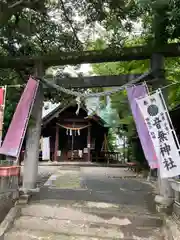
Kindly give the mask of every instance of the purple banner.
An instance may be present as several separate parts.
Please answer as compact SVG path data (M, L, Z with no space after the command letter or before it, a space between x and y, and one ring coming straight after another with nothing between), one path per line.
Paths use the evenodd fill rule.
M134 86L127 89L127 93L129 102L131 107L132 112L136 126L136 127L138 134L146 160L147 160L150 167L151 168L153 169L158 167L158 163L157 159L153 145L151 138L149 134L148 129L138 106L135 99L137 98L144 97L147 95L146 85L139 85L138 86Z
M1 148L0 149L0 154L2 154L18 158L24 138L29 119L36 95L39 83L35 80L31 78L29 78L28 82L21 97L14 114L10 125L4 140Z

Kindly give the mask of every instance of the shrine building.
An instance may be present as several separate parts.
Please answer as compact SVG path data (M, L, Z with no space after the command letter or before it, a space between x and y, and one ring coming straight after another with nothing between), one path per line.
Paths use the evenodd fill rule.
M62 161L77 161L102 162L109 161L118 162L118 154L114 153L108 151L107 142L107 137L109 128L103 119L102 119L97 115L88 116L88 112L85 106L81 106L77 115L76 112L78 107L77 104L70 103L69 105L65 106L60 105L56 107L45 116L44 116L42 120L42 124L41 139L48 139L49 143L50 153L50 160L55 162Z

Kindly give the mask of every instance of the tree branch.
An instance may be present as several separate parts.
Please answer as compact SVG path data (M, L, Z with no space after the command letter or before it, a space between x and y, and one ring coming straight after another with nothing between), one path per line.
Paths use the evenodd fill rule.
M76 33L76 31L73 26L72 22L69 18L67 14L65 6L63 0L60 0L60 2L62 7L63 13L64 11L64 15L66 19L66 20L69 24L73 32L73 34L77 42L79 42L81 45L81 42L78 37Z
M25 4L29 4L27 5L31 4L34 4L38 2L40 0L35 0L32 2L28 0L27 1L23 0L20 0L18 1L13 4L7 7L10 8L8 9L14 8L20 5Z
M9 6L8 5L8 9L9 9L19 6L17 5L21 5L24 1L25 0L21 0L17 2L16 2L13 4Z
M43 4L45 0L20 0L14 3L15 4L8 5L8 4L3 2L0 0L0 25L3 24L3 25L7 23L10 18L18 12L22 11L24 7L25 8L32 9L37 12L42 12L43 6ZM39 6L36 5L39 4Z

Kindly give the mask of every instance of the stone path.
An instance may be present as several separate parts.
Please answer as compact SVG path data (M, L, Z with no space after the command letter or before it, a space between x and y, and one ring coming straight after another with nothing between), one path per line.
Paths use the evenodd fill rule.
M49 166L43 165L45 166L39 166L38 169L37 183L37 187L42 187L49 177L55 172L56 172L57 168L57 166ZM24 166L21 166L21 176L23 176Z
M5 217L13 206L14 205L14 201L12 201L12 194L8 192L6 193L0 193L0 224L4 219ZM55 166L49 166L43 165L45 166L39 166L38 172L37 185L39 187L43 186L44 184L47 180L50 175L54 173L57 169L57 167ZM23 174L23 165L21 168L21 177Z
M13 227L5 236L5 240L22 240L33 240L37 239L46 240L87 240L113 239L134 240L162 240L161 228L162 222L159 216L157 216L153 202L153 197L152 187L146 183L141 179L129 178L130 173L128 173L123 169L111 168L75 167L62 167L57 170L56 174L52 176L38 194L34 195L29 204L23 207L19 218L15 220Z

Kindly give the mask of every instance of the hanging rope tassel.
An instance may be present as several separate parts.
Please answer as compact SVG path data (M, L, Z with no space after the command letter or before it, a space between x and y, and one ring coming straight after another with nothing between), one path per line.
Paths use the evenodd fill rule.
M82 98L78 97L76 99L77 106L78 106L76 111L76 115L78 115L80 110L81 103L81 99Z

